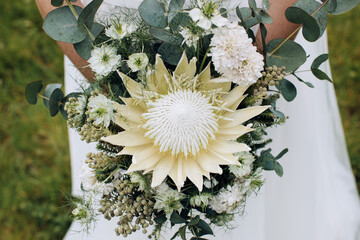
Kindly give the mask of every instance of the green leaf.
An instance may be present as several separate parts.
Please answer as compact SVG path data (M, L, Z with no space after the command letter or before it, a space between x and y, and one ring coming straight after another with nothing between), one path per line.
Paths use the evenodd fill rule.
M252 10L249 8L241 8L237 7L236 10L237 16L240 18L241 22L245 22L245 20L251 17L252 17Z
M306 53L301 45L290 40L286 41L280 48L271 55L269 53L276 49L283 40L284 39L274 39L267 44L267 50L268 52L266 56L266 62L267 66L271 66L275 65L279 67L285 66L287 72L292 72L298 68L306 62Z
M169 9L168 22L170 23L173 19L182 9L184 5L185 1L186 0L171 0L169 4Z
M274 115L275 116L279 118L284 119L286 118L284 114L284 113L281 112L277 110L272 107L269 108L269 109Z
M180 227L178 231L180 235L180 237L183 239L181 240L186 240L186 226L187 228L186 224L185 226Z
M210 227L204 220L200 219L198 223L195 226L199 228L200 230L198 236L209 235L214 235L213 232L213 231Z
M59 88L59 90L62 86L62 84L48 84L45 89L44 93L44 97L49 98L50 100L51 95L55 89ZM46 99L43 100L45 105L49 110L49 101Z
M197 217L192 218L188 224L186 225L191 226L198 224L200 219L200 216L195 216Z
M270 7L270 5L269 0L262 0L263 9L266 11L268 11Z
M50 115L53 117L54 116L59 112L60 108L60 106L59 106L64 97L64 95L62 91L58 88L56 88L52 93L50 97L49 104Z
M87 35L87 36L83 41L74 44L74 47L76 51L83 59L88 60L91 56L91 51L93 46L91 38ZM95 22L94 23L90 30L93 35L95 38L103 31L104 27L104 26Z
M248 0L248 4L251 9L255 12L257 9L256 1L254 0Z
M328 4L329 8L327 9L329 14L337 15L342 14L349 11L355 7L360 3L360 0L330 0Z
M262 41L263 47L263 52L267 52L266 44L267 30L264 24L262 23L260 23L260 29Z
M51 5L56 6L54 7L59 7L63 5L64 0L51 0Z
M287 9L285 13L286 16L289 21L298 24L303 24L303 35L306 40L313 42L320 38L323 34L326 28L327 24L327 13L324 7L319 10L317 9L321 4L314 0L299 0L292 6ZM317 11L315 15L312 14Z
M103 2L103 0L92 0L81 12L78 18L77 24L79 29L84 32L87 33L86 29L84 27L85 24L88 28L91 28L94 22L95 15L99 8Z
M147 23L151 26L160 28L164 28L166 27L168 23L164 4L159 1L155 0L144 0L140 5L138 9L141 17Z
M295 86L289 81L285 79L282 79L279 83L279 85L276 85L276 88L281 91L281 93L285 100L289 102L293 101L297 95L297 90Z
M294 76L301 82L307 85L308 87L313 88L314 88L314 85L312 83L308 82L307 82L303 80L294 73L293 72L293 76Z
M245 20L243 24L244 24L244 27L248 29L258 24L259 22L257 18L255 17L250 17L252 18L247 18L249 19Z
M86 38L87 34L83 32L79 31L79 29L77 25L77 21L75 17L68 6L64 6L56 9L50 12L46 17L43 24L43 28L47 35L49 35L53 40L60 41L74 44L80 42ZM78 14L83 10L77 6L73 6Z
M283 150L275 157L275 160L278 160L284 156L289 150L287 148Z
M179 36L174 35L170 32L166 30L158 28L151 28L149 31L150 34L156 38L158 38L158 39L168 43L180 46L182 44L183 40L183 38Z
M26 100L27 100L29 104L35 105L37 102L37 94L42 90L43 86L41 79L40 81L36 81L28 84L27 85L25 89L25 94Z
M177 65L183 53L183 49L176 45L171 44L167 43L164 43L159 47L158 52L162 57L163 60L168 63L172 65Z
M261 10L258 15L257 15L259 19L258 18L259 22L266 24L270 24L273 23L273 19L268 13L263 10Z
M278 164L277 160L274 165L274 169L276 173L279 177L282 177L283 175L283 168L279 162Z
M171 215L170 220L172 224L180 224L187 223L187 221L183 218L176 212L174 211Z
M167 219L165 214L164 213L160 215L159 215L154 218L154 221L159 224L165 223Z
M312 72L318 79L323 80L327 80L331 82L333 82L332 81L328 75L326 73L319 69L319 67L320 65L328 60L328 54L323 54L319 56L313 61L313 62L311 66L311 70Z

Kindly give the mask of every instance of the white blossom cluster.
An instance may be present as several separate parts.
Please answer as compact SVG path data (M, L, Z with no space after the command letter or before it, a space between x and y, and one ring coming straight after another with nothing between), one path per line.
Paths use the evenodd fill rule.
M114 19L111 21L111 25L107 28L105 30L105 35L115 40L121 40L125 37L130 35L137 30L137 26L134 24L125 22L120 19Z
M215 67L215 70L233 82L241 86L247 86L256 82L261 76L261 72L264 66L263 56L257 52L256 47L252 45L252 40L249 38L245 29L236 23L232 23L222 28L217 28L213 30L214 35L211 41L211 51L212 61Z
M241 163L241 166L234 165L230 165L229 168L230 172L234 174L237 178L242 178L250 174L252 169L252 164L255 160L254 156L249 152L245 152L245 151L236 154L240 163Z
M135 53L131 55L130 54L128 62L127 63L130 69L134 72L140 71L145 69L149 63L149 59L145 53Z
M209 30L213 24L218 27L222 27L228 23L228 19L224 17L222 17L215 1L199 0L198 3L198 8L193 8L193 9L189 11L189 15L192 20L200 27L206 30Z
M90 65L89 65L94 72L96 74L102 76L106 76L117 69L118 66L120 65L121 57L120 55L117 55L117 49L114 47L105 44L99 47L95 47L91 52L91 56L89 60L88 61Z
M94 120L95 124L98 125L102 125L107 128L110 124L110 122L115 120L114 108L113 105L112 101L107 98L104 95L100 94L98 96L94 96L89 98L88 106L89 110L89 120Z
M182 193L172 189L164 182L156 188L156 194L154 197L156 201L154 207L155 209L160 210L158 211L164 210L165 213L168 220L173 212L174 211L181 211L183 207L180 201L185 198L185 195Z

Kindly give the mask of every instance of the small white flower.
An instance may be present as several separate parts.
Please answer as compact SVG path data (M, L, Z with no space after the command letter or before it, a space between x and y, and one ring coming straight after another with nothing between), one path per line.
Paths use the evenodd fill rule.
M104 127L108 127L110 124L110 122L115 120L115 117L113 104L111 100L107 99L104 95L100 94L98 96L92 97L89 99L88 106L90 110L89 115L89 120L94 120L95 124L97 125L101 125L101 123Z
M210 193L201 193L198 195L196 195L192 197L191 196L190 203L193 207L200 207L205 208L207 207L212 196Z
M84 95L81 95L81 96L77 98L77 100L75 108L77 114L82 115L84 113L86 106L86 100Z
M120 55L117 55L117 51L115 47L107 46L108 45L103 45L100 47L95 47L91 52L91 57L88 61L90 64L90 66L95 73L102 76L106 76L111 73L111 72L116 70L116 68L120 65L121 57Z
M160 210L164 210L165 213L167 218L171 218L170 217L174 210L175 211L181 211L183 207L180 201L185 198L184 194L172 189L164 182L156 188L156 194L154 197L156 202L155 203L154 208Z
M149 62L149 60L146 54L144 53L135 53L131 55L130 54L128 62L127 63L130 69L134 72L136 72L140 70L144 70L147 66Z
M127 36L131 35L131 34L137 30L137 26L131 23L127 23L123 22L119 19L115 19L114 21L113 19L111 26L105 29L105 35L115 40L120 40Z
M82 171L80 175L80 179L82 184L82 188L87 191L93 190L96 184L97 184L97 179L94 170L90 168L87 164L83 163L82 167Z
M238 158L238 160L242 163L247 165L251 165L255 160L254 155L249 152L245 151L241 152L240 152L236 154L235 154Z
M186 28L182 28L182 30L180 32L184 39L183 43L187 43L185 44L190 47L194 47L196 50L198 39L199 41L199 36L191 31L190 29Z
M234 165L230 165L229 168L230 172L234 174L237 178L242 178L247 175L251 172L251 166L243 164L240 166Z
M210 188L215 187L218 183L218 181L214 178L212 178L211 181L207 179L204 180L204 185L206 188Z
M263 56L256 51L256 47L252 45L252 41L248 36L245 29L237 24L232 23L222 28L218 28L213 31L214 35L211 41L211 54L215 69L218 72L235 83L242 86L247 86L256 82L261 75L264 65Z
M222 27L228 23L228 19L221 16L220 12L218 11L217 6L214 2L210 1L206 3L203 3L199 2L199 4L200 8L195 8L191 10L188 12L190 17L197 25L198 26L206 30L209 30L213 24L218 27Z
M131 172L130 175L130 179L131 183L137 184L140 191L144 191L145 190L149 187L145 176L138 172Z

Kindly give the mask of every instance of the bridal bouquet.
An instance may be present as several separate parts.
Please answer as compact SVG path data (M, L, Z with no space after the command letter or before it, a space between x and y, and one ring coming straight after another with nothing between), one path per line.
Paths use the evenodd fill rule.
M47 34L55 40L72 43L80 56L87 60L96 77L89 85L79 87L81 91L64 96L60 84L49 84L41 95L43 83L39 81L29 84L26 89L26 99L34 105L41 96L52 117L60 111L67 120L69 126L77 130L85 142L97 142L97 152L88 153L84 162L84 171L81 177L84 196L74 204L73 216L87 225L100 213L107 219L116 218L119 222L114 232L125 237L141 229L145 235L149 226L153 225L149 237L158 238L165 226L175 227L173 238L186 239L186 234L191 234L193 239L201 239L205 235L213 234L212 226L228 227L236 214L242 214L247 197L258 191L264 183L262 170L274 170L280 177L284 172L278 160L287 152L287 148L275 156L266 147L272 140L266 137L266 129L285 122L285 114L276 109L276 103L280 96L291 102L296 96L296 88L286 77L292 75L309 86L314 86L296 76L296 70L306 61L307 55L301 46L289 39L276 39L266 44L266 24L272 23L272 17L267 14L269 3L265 0L262 7L257 6L254 0L249 0L249 7L224 9L220 1L210 0L198 0L186 5L184 0L144 0L138 10L124 9L116 14L110 15L101 23L94 22L95 14L103 0L93 0L84 10L67 1L67 6L60 7L64 0L51 0L52 4L59 7L47 15L43 27ZM317 40L325 31L327 13L340 13L354 6L353 1L325 1L321 4L313 0L300 0L285 12L289 21L302 25L304 37L311 42ZM331 79L318 68L327 59L327 55L320 55L312 64L311 71L320 79ZM260 43L263 54L256 47L256 34L252 31L257 24L260 29Z

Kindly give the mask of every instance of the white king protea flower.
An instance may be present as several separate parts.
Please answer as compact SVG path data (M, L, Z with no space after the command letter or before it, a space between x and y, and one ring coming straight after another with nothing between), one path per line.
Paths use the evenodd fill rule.
M212 24L216 25L218 27L222 27L228 23L228 22L227 18L222 17L219 10L218 11L218 6L215 1L209 0L200 0L202 1L198 1L198 4L199 8L193 8L193 9L189 11L189 15L192 20L200 27L206 30L208 30L211 28Z
M88 61L90 64L90 66L95 73L102 76L106 76L113 71L117 70L116 69L120 64L121 56L117 54L117 48L106 45L102 45L101 47L95 47L91 52L91 57Z
M144 53L135 53L131 55L130 54L128 62L127 63L130 69L134 72L136 72L140 70L144 70L147 66L149 62L149 60L146 54Z
M133 155L132 163L127 172L140 171L147 173L152 171L152 188L160 185L167 176L171 176L179 191L187 178L192 181L201 192L203 185L203 175L210 179L210 173L222 174L222 169L219 165L239 164L237 158L234 153L251 150L247 145L235 141L239 136L254 130L241 124L266 110L269 106L259 106L236 110L241 101L246 97L243 95L247 88L239 86L230 91L231 82L223 78L211 79L210 65L196 77L196 58L189 61L184 53L175 71L170 75L159 55L156 57L155 70L147 74L146 83L143 85L129 78L124 73L119 73L131 97L122 99L126 105L114 103L114 108L117 112L115 122L125 130L117 134L103 138L106 142L125 147L119 154Z
M212 46L211 51L212 60L215 66L215 70L238 85L245 86L251 85L257 81L257 79L261 77L261 72L264 66L263 56L256 51L256 47L252 45L252 41L248 36L244 28L236 23L232 23L223 28L218 28L213 31L214 33L210 46Z

